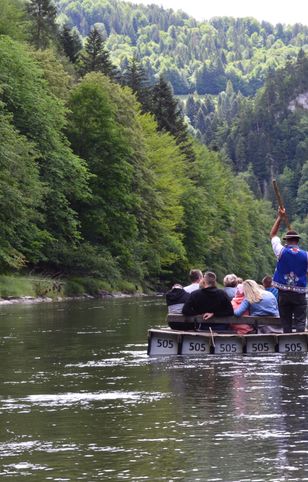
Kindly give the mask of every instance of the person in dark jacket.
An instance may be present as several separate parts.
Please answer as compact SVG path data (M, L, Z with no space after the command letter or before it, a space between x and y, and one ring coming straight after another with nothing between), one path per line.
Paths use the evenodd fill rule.
M188 299L190 295L184 290L183 286L179 284L175 284L166 294L166 301L168 309L168 314L181 314L184 304Z
M200 284L200 289L193 292L183 306L182 313L187 316L192 316L200 314L206 314L203 319L206 320L213 316L217 317L232 316L234 314L232 305L226 293L221 289L217 288L216 275L212 272L206 272ZM220 324L222 325L213 325L216 331L219 329L221 330L228 329L229 325Z

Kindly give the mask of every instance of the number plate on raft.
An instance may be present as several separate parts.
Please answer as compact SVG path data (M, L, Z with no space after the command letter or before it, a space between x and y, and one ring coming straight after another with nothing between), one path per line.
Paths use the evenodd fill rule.
M150 345L150 355L174 355L178 354L178 336L171 336L167 334L163 334L157 335L156 334L151 336Z
M184 336L183 338L181 354L186 355L196 355L209 354L210 352L210 341L209 339L205 337L189 336Z
M266 336L262 337L258 336L254 337L250 335L246 340L246 352L249 353L275 353L276 338L273 336Z
M304 353L307 352L307 335L298 335L292 336L284 335L280 335L279 338L279 352L284 353L291 353L300 352Z
M227 354L242 353L243 351L242 339L235 337L227 337L219 338L215 337L215 342L214 353L217 354Z

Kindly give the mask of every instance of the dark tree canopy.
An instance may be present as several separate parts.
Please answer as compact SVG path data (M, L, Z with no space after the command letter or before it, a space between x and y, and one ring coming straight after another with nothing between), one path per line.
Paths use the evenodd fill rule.
M46 48L50 44L52 40L56 38L57 32L56 20L57 14L56 6L54 4L52 0L31 0L27 5L27 9L31 22L31 38L32 42L38 49L42 49Z
M122 78L122 82L126 85L130 87L135 94L142 107L143 111L147 112L151 112L151 90L150 83L146 74L145 70L142 65L140 61L134 56L128 63L127 67L124 73Z
M66 23L62 28L60 32L59 39L60 37L60 43L63 49L65 54L69 59L73 63L75 63L82 48L82 42L80 37L76 29L70 29Z
M79 62L80 70L81 74L84 75L90 72L100 72L111 77L115 76L115 69L110 59L110 55L105 45L102 35L96 27L94 27L87 38L84 51L81 53Z
M161 76L160 77L158 83L153 87L152 94L152 111L157 121L159 130L170 132L176 139L181 148L182 151L188 159L192 160L194 156L188 134L187 127L184 122L183 114L176 99L174 98L170 84Z

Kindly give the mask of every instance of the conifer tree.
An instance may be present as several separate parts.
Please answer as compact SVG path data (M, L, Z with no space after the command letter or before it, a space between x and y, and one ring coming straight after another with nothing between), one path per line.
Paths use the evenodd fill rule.
M60 41L65 54L69 58L72 63L75 63L82 48L82 42L80 37L78 33L75 29L70 29L66 23L62 29L60 33Z
M170 132L175 137L178 144L188 160L194 160L194 153L188 135L187 128L184 122L183 115L177 101L174 97L169 83L162 77L161 75L158 82L153 88L152 101L152 112L154 113L158 126L159 130Z
M31 35L32 39L32 43L39 49L44 49L48 47L51 40L55 38L57 34L57 29L56 20L57 12L56 8L54 4L51 0L31 0L27 6L27 10L30 18L32 22Z
M110 77L115 77L115 68L112 63L110 59L110 55L108 51L105 46L103 38L100 32L94 27L87 38L84 52L80 56L80 71L82 76L90 72L100 72Z
M151 91L148 79L144 69L140 61L134 56L129 62L126 70L123 77L123 83L131 88L136 95L137 99L140 103L144 112L151 112Z

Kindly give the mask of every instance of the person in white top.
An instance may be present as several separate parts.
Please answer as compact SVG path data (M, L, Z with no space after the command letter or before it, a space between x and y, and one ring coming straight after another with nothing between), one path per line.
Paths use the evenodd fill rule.
M306 297L307 289L308 255L307 251L301 249L299 246L300 235L294 230L289 230L283 238L287 243L283 246L277 234L280 226L281 221L285 216L285 208L279 208L277 218L271 230L270 235L272 246L277 259L276 267L273 278L273 286L278 289L278 300L280 316L283 328L285 333L292 332L294 323L297 332L304 332L306 323L307 302Z
M199 285L203 277L202 271L198 269L191 269L189 275L190 281L191 279L191 284L184 287L184 289L186 292L191 293L196 290L199 289Z

